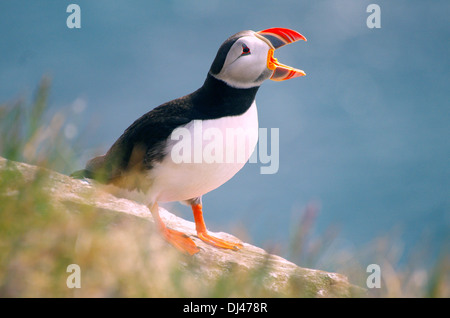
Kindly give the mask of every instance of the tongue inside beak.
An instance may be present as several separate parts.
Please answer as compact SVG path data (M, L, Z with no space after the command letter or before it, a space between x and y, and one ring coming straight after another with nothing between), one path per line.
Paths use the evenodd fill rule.
M305 37L299 33L293 30L282 28L273 28L257 32L255 33L258 35L270 45L271 49L269 49L267 60L267 66L269 69L274 71L270 79L277 81L281 81L289 79L306 75L304 71L279 63L277 59L273 57L274 50L285 45L301 40L307 41Z
M274 71L270 79L276 81L281 81L297 77L304 76L307 74L304 71L279 63L277 59L273 57L274 50L273 49L269 49L268 57L267 62L267 67L272 70L274 70Z

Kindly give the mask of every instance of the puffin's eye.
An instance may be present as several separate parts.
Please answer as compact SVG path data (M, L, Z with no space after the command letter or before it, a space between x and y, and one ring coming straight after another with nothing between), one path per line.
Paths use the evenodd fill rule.
M244 44L242 44L242 54L240 55L247 55L251 54L250 49L249 47Z

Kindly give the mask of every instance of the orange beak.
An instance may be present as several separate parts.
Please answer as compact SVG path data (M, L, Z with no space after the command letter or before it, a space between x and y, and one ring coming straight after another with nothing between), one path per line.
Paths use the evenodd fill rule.
M269 44L270 48L268 53L267 62L267 68L274 71L270 79L276 81L281 81L297 77L306 75L304 71L279 63L277 59L273 57L274 50L279 48L285 45L301 40L307 41L305 37L301 34L296 31L290 29L282 28L272 28L256 32L256 35Z

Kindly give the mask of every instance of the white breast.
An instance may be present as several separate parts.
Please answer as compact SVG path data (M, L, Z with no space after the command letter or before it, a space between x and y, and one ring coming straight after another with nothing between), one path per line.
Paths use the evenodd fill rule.
M155 165L149 173L152 184L148 199L153 202L182 201L200 196L218 187L230 179L245 165L255 148L258 138L258 121L256 104L254 101L250 108L243 114L239 116L231 116L218 119L198 121L192 121L177 131L169 138L166 149L168 154L162 162Z

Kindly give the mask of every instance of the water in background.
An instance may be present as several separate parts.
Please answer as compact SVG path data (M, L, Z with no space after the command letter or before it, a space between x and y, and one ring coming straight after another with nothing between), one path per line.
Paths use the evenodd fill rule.
M257 95L261 128L280 128L280 162L278 174L260 175L258 164L249 164L228 183L204 197L205 218L210 230L238 232L245 228L249 241L259 245L287 246L293 224L304 207L315 201L320 207L315 232L320 235L331 226L339 226L339 241L343 246L360 247L377 236L399 230L408 254L426 235L429 250L437 250L448 238L450 221L449 208L449 61L448 1L434 1L432 6L420 1L376 1L381 7L381 29L369 29L366 24L368 1L259 1L254 3L239 1L174 1L160 2L138 1L76 1L81 9L81 29L67 29L67 2L41 1L0 1L0 101L6 101L31 94L44 73L52 78L51 109L71 108L74 123L65 131L68 140L88 131L85 152L79 154L81 167L92 155L104 152L136 118L161 103L192 92L201 85L219 46L230 35L245 29L259 30L271 27L288 27L301 32L309 40L277 50L276 54L281 62L305 70L308 76L279 83L267 81ZM189 209L176 206L185 218L192 218Z

